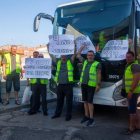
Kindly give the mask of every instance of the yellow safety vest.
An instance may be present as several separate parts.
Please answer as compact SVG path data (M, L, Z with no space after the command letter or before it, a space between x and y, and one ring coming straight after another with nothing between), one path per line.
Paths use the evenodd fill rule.
M67 62L68 78L69 82L74 82L73 75L73 69L74 69L69 59ZM61 60L59 60L57 64L57 69L55 77L55 82L58 82L58 79L61 65Z
M101 49L103 49L105 46L107 42L103 36L103 34L106 32L102 31L99 36L99 42L100 40L99 47Z
M40 79L41 84L48 84L48 79ZM30 79L30 83L33 84L37 83L37 79L35 77L34 79Z
M133 74L131 70L131 66L134 64L138 64L137 59L136 61L127 67L125 71L125 87L126 93L129 93L130 90L134 79L133 76ZM134 89L133 93L140 93L140 82L139 80L138 86Z
M99 63L100 62L97 61L93 62L93 63L90 68L89 73L89 77L88 86L96 87L98 83L98 79L97 75L98 77L97 73L96 68ZM80 83L82 83L85 69L86 65L88 64L88 60L85 60L84 63L83 68L80 79Z
M10 53L6 53L8 54L5 54L6 60L6 75L11 74L11 57ZM16 54L16 73L20 73L20 55Z

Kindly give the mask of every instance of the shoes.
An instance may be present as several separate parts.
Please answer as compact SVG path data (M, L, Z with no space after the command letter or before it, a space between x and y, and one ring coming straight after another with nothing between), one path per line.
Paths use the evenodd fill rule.
M93 126L94 122L95 124L94 119L90 118L89 118L89 120L87 124L87 126Z
M43 112L44 116L47 116L49 114L47 112Z
M71 120L71 116L67 116L65 119L65 121L70 121Z
M60 116L55 114L55 115L50 118L54 119L60 117Z
M36 112L34 112L30 111L29 110L28 115L33 115L38 113Z
M86 116L85 116L81 122L82 123L88 122L90 118Z

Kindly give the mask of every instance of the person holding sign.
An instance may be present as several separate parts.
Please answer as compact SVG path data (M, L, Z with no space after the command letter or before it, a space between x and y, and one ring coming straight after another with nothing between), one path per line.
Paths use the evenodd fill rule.
M32 85L32 101L33 99L30 111L28 113L29 115L33 115L36 114L39 109L40 99L40 93L42 97L42 108L44 116L47 116L48 115L47 111L47 107L46 94L47 93L46 86L48 83L48 79L36 78L32 78L31 77L30 82ZM44 58L43 54L39 54L38 57L39 58Z
M64 101L64 96L66 96L67 111L65 120L68 121L70 120L72 116L71 117L72 110L73 94L73 87L72 85L74 81L73 76L73 67L72 65L76 56L76 48L74 52L74 53L71 58L71 60L70 58L69 60L67 55L61 55L61 59L59 59L57 60L53 55L49 53L50 56L54 62L56 65L57 63L57 69L55 77L55 82L59 83L58 84L57 91L57 105L56 110L54 116L52 116L52 119L59 117L60 117L63 107ZM49 52L49 44L47 44L48 52Z
M81 122L82 123L88 122L87 125L88 126L92 126L94 124L93 113L94 106L93 105L93 99L94 93L99 91L101 82L101 64L98 62L94 60L94 52L92 51L88 51L87 56L87 60L86 60L81 56L81 52L86 45L87 44L82 44L82 45L78 52L77 57L82 64L83 62L83 67L80 79L80 83L82 83L81 87L82 91L82 98L84 102L85 113L85 117L84 118Z
M2 104L5 105L9 104L9 98L12 86L12 82L14 86L15 100L15 104L20 105L20 102L18 100L18 93L20 89L20 72L21 74L21 78L23 78L22 69L20 55L15 53L17 52L17 46L16 45L12 45L14 46L11 46L11 53L6 53L4 56L2 64L3 62L3 79L6 80L6 101Z
M37 112L40 112L39 108L40 110L40 94L38 92L38 97L36 103L37 101ZM31 95L30 100L30 111L29 109L28 114L32 111L31 110L33 103L33 95ZM39 58L39 52L38 51L34 51L33 54L33 58ZM29 86L29 78L27 78L27 81L26 86ZM32 92L32 84L30 82L31 90ZM26 67L27 66L23 67L26 68Z

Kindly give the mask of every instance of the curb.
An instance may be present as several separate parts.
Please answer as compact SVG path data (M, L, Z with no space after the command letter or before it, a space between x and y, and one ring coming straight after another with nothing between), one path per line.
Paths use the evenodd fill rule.
M30 106L30 103L26 104L24 104L17 106L6 108L0 109L0 113L3 113L10 112L22 109L27 108L31 107ZM51 103L56 101L56 99L51 99L46 101L48 102L46 103Z

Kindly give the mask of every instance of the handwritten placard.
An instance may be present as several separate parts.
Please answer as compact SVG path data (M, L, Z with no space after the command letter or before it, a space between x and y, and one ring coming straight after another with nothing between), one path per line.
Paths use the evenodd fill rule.
M83 49L81 53L82 54L88 54L86 53L90 50L94 51L94 53L96 53L95 48L88 36L81 36L77 38L76 38L75 42L76 40L76 44L77 54L79 50L83 43L87 44L86 45Z
M49 52L50 54L59 55L65 55L74 54L74 37L73 35L69 35L65 34L66 35L50 35L49 38L50 44L49 48Z
M103 49L101 55L102 58L105 58L109 60L115 61L122 60L126 59L126 54L128 50L128 40L110 40L110 42L109 40Z
M26 65L25 72L25 77L28 78L44 78L42 79L46 78L50 79L51 77L51 71L52 59L48 58L26 58L25 61L25 67Z

